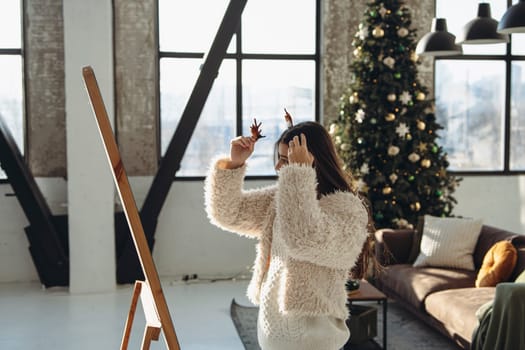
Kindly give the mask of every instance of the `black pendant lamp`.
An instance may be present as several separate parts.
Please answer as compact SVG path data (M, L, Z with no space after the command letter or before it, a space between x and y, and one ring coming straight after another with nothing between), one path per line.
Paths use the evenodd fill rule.
M478 14L476 18L468 22L463 28L462 33L458 36L457 43L460 44L484 44L505 43L509 41L508 35L499 33L497 31L498 22L495 19L491 18L491 9L489 3L479 3L478 8Z
M506 34L513 33L525 33L525 0L519 0L519 2L507 9L507 10L500 21L497 28L497 32Z
M455 43L455 36L447 31L446 19L442 18L434 18L432 22L432 30L420 39L416 47L416 54L422 56L441 56L458 55L462 54L462 50L461 46Z

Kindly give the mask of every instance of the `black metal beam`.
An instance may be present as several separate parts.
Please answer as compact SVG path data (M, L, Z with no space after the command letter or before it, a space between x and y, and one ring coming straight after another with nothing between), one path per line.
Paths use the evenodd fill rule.
M141 210L141 218L150 249L153 250L154 238L158 218L170 189L176 173L179 169L183 157L198 121L215 79L230 42L238 27L239 22L247 0L231 0L228 6L209 51L202 66L201 71L184 110L176 130L161 161L159 168L146 197ZM142 271L132 242L130 240L125 250L118 259L117 266L117 282L122 283L131 283L142 277Z
M67 248L67 233L54 226L57 219L53 217L45 199L35 181L33 176L17 146L6 124L0 115L0 163L17 198L30 224L25 230L29 243L29 249L41 282L45 287L58 286L65 286L69 284L69 262Z

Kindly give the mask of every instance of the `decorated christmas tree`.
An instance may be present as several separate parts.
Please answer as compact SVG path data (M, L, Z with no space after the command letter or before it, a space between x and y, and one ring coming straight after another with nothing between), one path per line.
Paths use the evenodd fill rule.
M353 77L347 92L341 97L339 117L330 126L330 132L347 169L353 175L357 189L366 195L370 203L372 215L376 228L391 227L414 227L419 216L427 214L435 216L451 216L453 207L456 201L452 195L460 180L446 171L449 165L444 150L439 145L438 130L442 128L436 121L433 101L428 98L428 89L419 81L417 67L420 61L415 53L416 31L411 25L411 13L402 0L376 0L369 3L352 44L354 57L350 67Z

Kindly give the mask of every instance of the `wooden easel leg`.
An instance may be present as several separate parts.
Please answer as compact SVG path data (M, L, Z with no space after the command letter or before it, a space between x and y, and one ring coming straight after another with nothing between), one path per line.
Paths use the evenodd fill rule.
M158 340L160 335L160 328L156 327L148 326L148 324L145 328L141 349L144 350L149 350L150 346L152 340Z
M120 349L123 350L127 350L131 331L135 313L142 286L142 282L136 281L135 284L132 297L130 308L126 322L123 336Z

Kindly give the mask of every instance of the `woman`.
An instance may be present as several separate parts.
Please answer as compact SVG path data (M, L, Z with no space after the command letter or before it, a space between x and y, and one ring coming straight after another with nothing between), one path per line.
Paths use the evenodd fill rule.
M258 340L262 349L277 349L290 350L299 349L334 350L342 348L349 338L349 332L344 320L348 317L345 283L366 239L368 218L367 211L358 196L353 193L341 167L330 136L321 124L314 122L304 122L290 128L281 135L277 144L278 158L275 168L278 173L278 180L275 185L253 190L243 190L243 182L247 160L254 150L256 138L240 136L231 141L230 156L215 161L206 179L205 190L206 209L211 222L220 228L258 239L257 252L252 279L247 292L249 299L255 304L260 306L258 322Z

